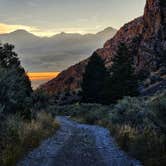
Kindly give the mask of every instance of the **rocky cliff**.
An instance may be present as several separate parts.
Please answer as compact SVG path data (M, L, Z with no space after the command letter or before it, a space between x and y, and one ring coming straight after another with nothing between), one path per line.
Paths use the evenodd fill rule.
M107 67L111 66L112 59L116 54L118 46L121 42L125 42L130 50L134 57L135 67L136 71L138 72L142 70L146 70L151 73L157 71L163 64L161 57L165 56L166 50L166 4L165 0L147 0L143 16L136 19L124 25L116 34L113 38L109 40L105 43L103 48L96 50L96 51L104 60ZM71 67L64 71L56 78L41 86L45 90L52 93L61 92L71 90L79 89L85 67L89 59L81 62Z

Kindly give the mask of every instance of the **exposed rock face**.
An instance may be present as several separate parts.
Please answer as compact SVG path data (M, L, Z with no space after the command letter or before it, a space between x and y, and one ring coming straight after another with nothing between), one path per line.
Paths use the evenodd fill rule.
M165 0L147 0L145 8L144 15L124 25L117 33L113 38L109 40L105 43L103 48L96 50L96 51L104 60L107 67L110 67L112 59L116 54L117 49L120 43L123 42L127 45L134 57L136 71L144 70L148 70L150 72L154 71L159 69L161 64L161 57L166 49L166 4ZM88 60L85 60L80 63L75 65L64 71L56 78L43 85L42 88L52 93L58 92L62 92L66 90L74 90L80 88L80 84L82 79L82 75Z

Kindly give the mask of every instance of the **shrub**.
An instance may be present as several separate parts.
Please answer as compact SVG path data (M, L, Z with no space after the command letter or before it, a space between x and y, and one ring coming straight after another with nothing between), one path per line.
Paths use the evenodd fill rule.
M147 119L148 109L147 104L144 99L140 98L136 98L126 97L124 99L119 101L117 105L115 105L113 110L110 115L110 116L112 123L119 124L130 124L132 126L137 126L139 125L140 127L146 123Z
M157 125L158 128L163 131L166 132L166 96L164 93L163 96L156 98L149 102L149 108L151 111L150 117L154 124Z
M0 162L2 166L7 166L14 165L18 159L19 159L26 153L33 148L38 146L42 140L53 134L59 127L59 124L53 119L51 115L42 112L38 114L37 113L37 118L34 120L25 122L20 116L13 115L9 116L6 120L2 122L1 127L3 129L3 133L0 134L0 148L1 146L0 153Z

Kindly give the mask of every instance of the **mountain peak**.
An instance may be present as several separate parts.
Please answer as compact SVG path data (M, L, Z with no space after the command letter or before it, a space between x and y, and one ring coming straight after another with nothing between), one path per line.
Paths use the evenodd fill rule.
M66 35L68 33L62 32L61 31L60 35Z
M166 18L166 5L165 0L147 0L145 8L143 17L145 26L149 29L149 35L156 33L155 34L159 31L159 30L161 26L164 22L163 21L164 18Z
M108 27L106 28L102 31L98 32L97 35L107 35L108 38L109 36L116 33L118 31L116 29L111 27Z
M16 30L12 32L7 34L7 36L12 37L16 38L14 39L22 38L26 40L26 38L38 38L38 37L31 33L23 29L19 29L17 30Z
M10 33L11 34L17 34L15 35L20 34L26 35L24 34L29 34L33 35L33 34L23 29L20 29L16 30Z
M108 27L103 30L104 31L112 31L116 30L116 29L112 27Z

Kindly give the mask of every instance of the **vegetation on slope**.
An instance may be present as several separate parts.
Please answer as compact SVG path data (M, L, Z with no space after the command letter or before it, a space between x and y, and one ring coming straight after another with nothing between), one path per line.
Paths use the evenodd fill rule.
M36 102L39 103L39 100L42 104L42 95L38 96L33 92L31 86L30 81L25 71L22 67L16 53L13 50L14 46L7 44L3 45L0 45L0 106L0 166L8 166L15 165L18 159L20 159L26 153L33 148L39 145L42 140L51 135L57 130L59 126L52 116L43 112L38 113L38 107L36 106Z

